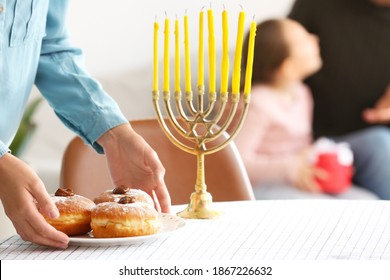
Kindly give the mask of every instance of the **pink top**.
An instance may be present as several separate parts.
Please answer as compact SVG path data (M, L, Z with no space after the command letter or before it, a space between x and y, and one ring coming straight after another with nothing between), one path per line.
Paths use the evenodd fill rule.
M269 87L262 85L257 85L252 88L252 94L247 117L240 132L235 139L236 143L248 172L252 184L267 183L291 183L297 174L298 154L305 148L309 147L312 142L312 129L311 131L313 102L309 88L305 85L299 82L294 88L292 94L292 98L288 99L280 93Z

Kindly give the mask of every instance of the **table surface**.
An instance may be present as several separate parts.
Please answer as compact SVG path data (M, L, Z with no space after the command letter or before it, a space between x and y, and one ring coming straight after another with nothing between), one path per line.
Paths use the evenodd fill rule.
M243 201L214 203L214 207L223 213L219 218L211 220L186 220L186 224L183 228L155 240L124 246L70 246L65 250L54 249L25 242L16 235L0 242L0 259L73 260L85 259L92 260L111 260L115 259L132 260L265 260L313 260L336 259L374 260L390 259L390 201L336 200L270 200L268 201ZM174 211L182 210L185 206L173 206Z

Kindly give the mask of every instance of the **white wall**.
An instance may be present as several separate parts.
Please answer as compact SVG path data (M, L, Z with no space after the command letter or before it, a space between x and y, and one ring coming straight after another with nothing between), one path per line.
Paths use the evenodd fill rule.
M177 16L180 20L186 12L190 20L191 51L196 54L198 30L197 26L199 12L204 5L207 9L211 4L214 11L217 43L221 35L217 31L220 27L221 13L224 5L229 12L230 46L234 46L237 17L242 5L247 14L246 27L254 15L257 22L266 18L284 16L289 10L293 0L244 0L240 1L232 0L219 1L187 0L146 0L140 1L118 0L107 1L99 0L72 0L69 15L69 26L74 44L84 49L86 57L86 64L91 74L99 78L108 92L117 100L126 117L131 118L147 117L154 114L151 104L152 63L153 25L156 15L162 31L165 12L173 20ZM67 143L74 135L61 124L46 103L40 107L35 117L38 127L36 134L23 157L36 170L43 180L49 192L53 192L58 187L59 173L62 155ZM0 239L14 232L10 223L0 210ZM32 96L38 95L35 91Z
M196 44L197 34L198 14L202 7L212 7L215 13L216 31L220 20L220 14L225 6L229 13L231 36L231 46L234 46L235 32L237 21L237 15L242 6L247 15L247 23L255 16L256 20L261 20L267 17L285 15L290 7L292 0L244 0L240 1L234 0L217 1L191 0L146 0L140 1L114 0L109 2L101 0L85 0L81 1L71 1L69 24L74 43L83 48L87 55L87 64L91 72L98 75L140 66L151 62L152 58L153 23L156 16L162 30L165 13L173 20L177 15L180 20L187 11L190 23L190 32L193 51Z

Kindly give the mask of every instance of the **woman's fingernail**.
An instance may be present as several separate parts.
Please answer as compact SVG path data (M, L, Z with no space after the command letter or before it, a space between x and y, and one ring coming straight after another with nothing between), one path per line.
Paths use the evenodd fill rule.
M50 216L50 218L54 219L59 217L59 213L58 209L55 208L51 210L49 214Z

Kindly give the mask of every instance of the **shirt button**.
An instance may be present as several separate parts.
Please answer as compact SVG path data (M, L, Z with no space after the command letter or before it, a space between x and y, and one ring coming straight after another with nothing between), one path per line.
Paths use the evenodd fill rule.
M0 14L4 12L5 8L4 10L4 6L0 5Z

